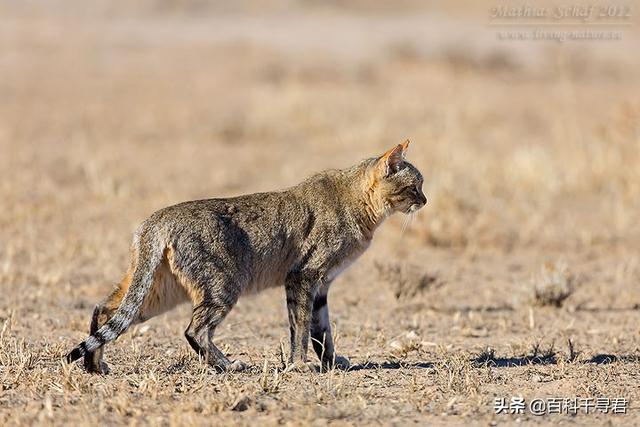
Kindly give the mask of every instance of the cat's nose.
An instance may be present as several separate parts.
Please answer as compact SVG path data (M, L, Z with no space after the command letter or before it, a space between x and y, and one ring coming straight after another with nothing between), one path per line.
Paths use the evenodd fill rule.
M420 199L421 203L423 206L426 205L427 201L427 199L425 195L424 194L420 194Z

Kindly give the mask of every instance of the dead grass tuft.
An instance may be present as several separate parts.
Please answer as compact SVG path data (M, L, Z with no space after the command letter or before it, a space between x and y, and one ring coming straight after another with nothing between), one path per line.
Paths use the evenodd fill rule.
M467 356L460 352L444 353L434 365L435 378L434 382L440 391L449 395L458 395L473 396L478 394L481 388L481 377L482 373L475 368ZM453 406L450 402L448 406Z
M570 296L574 293L577 283L577 277L569 269L566 263L561 262L559 263L545 263L540 272L532 281L533 295L533 304L537 306L550 306L560 308Z
M386 263L377 260L374 265L380 277L393 286L395 298L399 300L410 300L420 296L432 289L440 288L444 283L437 273L425 272L423 267L415 264Z
M532 343L531 351L527 354L511 356L512 357L497 357L494 349L488 348L472 359L471 362L476 367L484 366L497 367L509 367L531 365L539 365L556 364L558 360L556 351L553 343L543 351L540 342Z

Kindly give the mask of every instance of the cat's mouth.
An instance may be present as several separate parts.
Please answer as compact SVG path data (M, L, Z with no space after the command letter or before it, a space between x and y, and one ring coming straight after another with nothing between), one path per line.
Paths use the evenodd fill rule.
M410 214L411 214L417 211L426 205L426 198L424 203L415 203L410 206L405 213Z
M427 198L421 191L417 199L414 199L415 202L409 206L409 208L404 212L407 214L411 214L417 211L427 204Z

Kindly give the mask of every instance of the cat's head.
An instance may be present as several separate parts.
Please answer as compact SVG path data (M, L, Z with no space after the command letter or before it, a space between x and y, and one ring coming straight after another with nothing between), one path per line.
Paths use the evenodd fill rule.
M409 145L409 140L392 148L375 160L372 171L374 183L373 187L375 196L382 205L387 213L402 212L408 214L415 212L426 204L427 199L422 190L423 178L417 168L405 160L405 155Z

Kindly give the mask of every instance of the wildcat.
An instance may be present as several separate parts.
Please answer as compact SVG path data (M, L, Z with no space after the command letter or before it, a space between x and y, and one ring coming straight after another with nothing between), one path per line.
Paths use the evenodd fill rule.
M181 302L190 302L193 308L191 320L184 334L191 347L218 370L238 371L247 367L241 360L230 361L213 343L214 332L241 295L284 284L290 325L291 343L290 366L306 366L309 335L323 368L349 368L348 359L335 355L326 296L334 278L367 249L378 226L393 212L413 213L425 205L426 199L422 191L423 178L418 169L405 160L408 141L394 147L381 156L368 159L346 169L324 171L287 190L246 195L232 198L191 201L164 208L154 213L140 225L134 235L129 272L102 304L96 306L91 320L90 335L65 357L69 363L83 357L88 372L107 373L109 368L102 359L104 344L114 340L133 324L143 322L174 307Z

